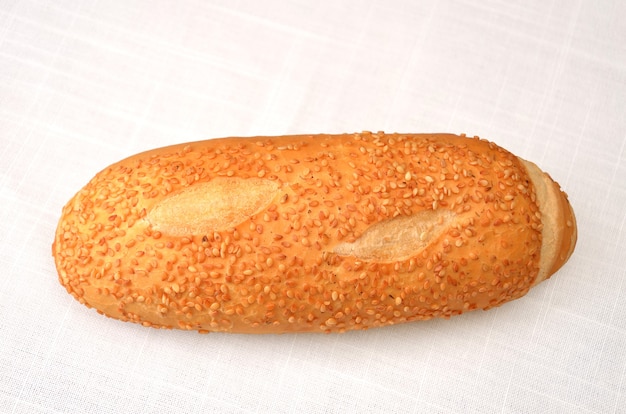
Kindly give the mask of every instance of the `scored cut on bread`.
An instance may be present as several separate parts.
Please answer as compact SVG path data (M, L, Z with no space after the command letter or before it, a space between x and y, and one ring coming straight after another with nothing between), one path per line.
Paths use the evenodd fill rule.
M338 332L455 315L478 309L488 309L525 295L531 287L551 276L568 260L576 243L576 224L572 208L558 184L536 166L485 140L450 134L392 134L363 132L359 133L213 139L164 147L135 155L103 169L65 205L52 249L61 284L80 302L107 316L152 327L247 333Z

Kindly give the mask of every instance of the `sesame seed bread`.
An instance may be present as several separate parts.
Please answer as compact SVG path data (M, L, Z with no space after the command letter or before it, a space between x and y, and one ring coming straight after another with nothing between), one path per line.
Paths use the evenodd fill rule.
M79 301L105 315L151 327L246 333L338 332L455 315L478 309L487 309L521 297L560 268L571 255L576 242L576 223L566 196L552 180L538 168L488 141L449 134L392 134L363 132L355 134L213 139L161 148L132 156L101 171L64 206L52 249L61 284Z

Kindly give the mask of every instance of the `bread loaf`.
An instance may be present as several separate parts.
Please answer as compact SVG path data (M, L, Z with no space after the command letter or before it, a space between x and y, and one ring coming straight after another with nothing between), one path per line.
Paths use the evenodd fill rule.
M565 193L538 167L485 140L447 134L392 134L363 132L354 134L215 139L172 146L138 154L105 168L74 196L63 209L52 249L61 284L79 301L105 315L151 327L246 333L338 332L455 315L474 310L491 308L520 297L559 269L571 255L576 242L576 220Z

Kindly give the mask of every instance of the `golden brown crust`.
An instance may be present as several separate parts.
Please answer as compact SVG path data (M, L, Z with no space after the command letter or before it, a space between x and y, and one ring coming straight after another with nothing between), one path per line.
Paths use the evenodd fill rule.
M106 315L155 327L251 333L344 331L459 314L473 309L486 309L523 296L536 281L544 258L541 205L528 171L517 157L487 141L448 134L358 134L216 139L156 149L122 160L99 173L65 206L52 249L61 282L76 299ZM558 220L570 223L559 240L558 260L551 260L547 277L567 260L576 239L573 215ZM563 195L559 204L570 207Z

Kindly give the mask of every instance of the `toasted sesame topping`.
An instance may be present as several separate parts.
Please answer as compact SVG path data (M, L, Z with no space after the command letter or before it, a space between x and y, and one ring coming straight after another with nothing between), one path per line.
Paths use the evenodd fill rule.
M517 159L504 150L482 155L491 145L485 141L449 136L384 134L380 132L338 136L214 140L177 146L125 160L99 173L64 209L53 248L61 282L76 299L111 316L147 326L212 331L265 332L312 331L335 332L452 315L493 306L523 295L537 275L541 240L542 217L535 201L535 190ZM524 246L524 260L516 257L518 245Z

